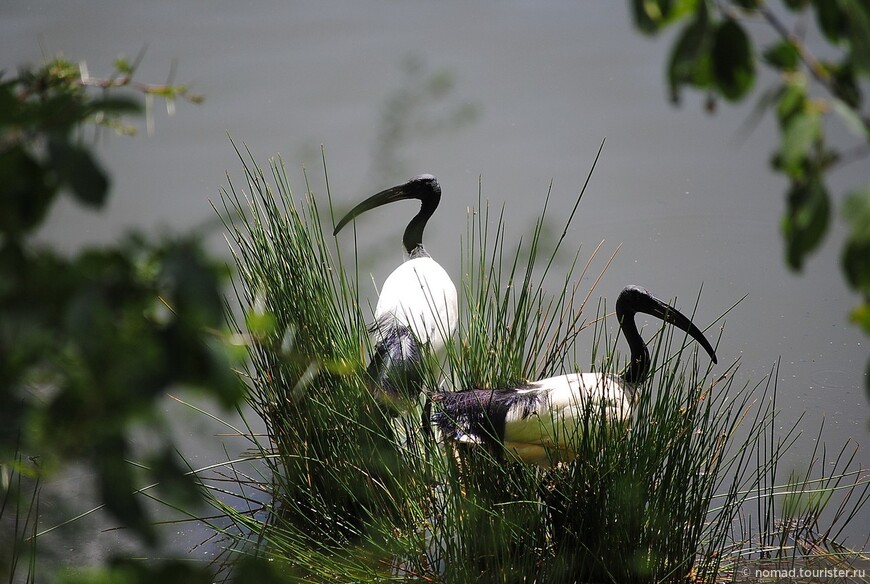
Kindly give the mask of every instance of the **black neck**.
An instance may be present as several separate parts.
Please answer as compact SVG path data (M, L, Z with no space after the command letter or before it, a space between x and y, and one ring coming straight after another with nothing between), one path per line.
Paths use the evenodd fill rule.
M639 384L645 379L649 372L650 366L650 356L647 348L637 328L635 320L636 311L617 302L616 311L621 330L630 348L631 360L628 366L621 375L626 382L632 384Z
M413 256L417 248L422 248L423 233L427 223L437 208L440 200L440 196L436 197L429 197L423 198L421 208L417 215L410 221L403 235L403 244L407 252Z

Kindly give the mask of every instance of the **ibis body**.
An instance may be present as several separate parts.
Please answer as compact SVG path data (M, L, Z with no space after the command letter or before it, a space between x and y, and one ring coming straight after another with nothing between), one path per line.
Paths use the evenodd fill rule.
M433 175L425 174L413 178L404 184L384 190L370 197L352 209L335 227L335 235L350 221L363 212L393 202L409 199L421 200L421 209L409 222L403 236L403 244L409 258L391 273L382 286L371 331L374 344L374 353L368 367L373 392L387 403L400 404L407 400L416 401L423 386L422 358L426 352L441 356L457 325L458 317L456 288L446 271L425 251L422 240L425 227L440 202L441 190L437 179Z
M684 315L637 286L627 286L618 297L616 311L622 332L630 346L631 358L627 368L621 374L589 373L573 373L530 382L519 387L502 389L477 389L439 393L432 399L440 405L435 421L446 438L462 443L500 443L529 463L547 465L555 458L570 457L572 444L588 434L589 424L604 423L616 426L627 421L631 416L638 386L644 381L650 369L650 355L637 329L634 317L637 312L651 314L687 332L707 351L713 362L717 361L714 350L699 329Z

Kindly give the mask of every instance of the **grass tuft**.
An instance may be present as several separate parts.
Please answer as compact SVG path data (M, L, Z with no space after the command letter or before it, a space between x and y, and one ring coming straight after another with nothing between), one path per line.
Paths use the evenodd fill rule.
M221 199L238 275L236 331L249 347L249 405L266 422L266 437L251 436L264 469L259 479L243 478L268 494L265 503L232 505L215 496L213 504L233 522L235 530L225 529L245 550L283 562L290 580L485 582L663 582L710 581L735 571L743 562L817 551L849 563L858 557L833 543L867 502L870 480L854 467L854 450L840 450L830 466L825 451L814 453L816 464L777 487L777 464L795 434L775 435L775 371L762 384L737 386L737 364L716 375L701 366L690 344L670 328L661 328L652 341L653 371L639 391L634 415L627 425L609 425L593 411L572 430L574 460L545 469L519 464L509 452L474 448L458 451L433 440L396 440L397 420L382 411L366 389L365 366L370 349L360 299L356 248L346 264L310 188L297 202L281 162L271 162L268 177L247 152L241 154L245 179L243 189L230 182ZM528 237L511 244L502 209L494 214L479 191L476 209L470 210L462 248L459 328L444 365L429 372L433 389L440 380L450 388L503 387L576 370L584 364L575 340L584 330L593 336L592 370L616 374L625 363L615 351L614 321L600 302L593 318L586 316L594 288L610 260L599 260L601 243L584 262L578 249L566 253L562 246L586 187L551 245L547 203ZM594 274L592 286L580 288Z

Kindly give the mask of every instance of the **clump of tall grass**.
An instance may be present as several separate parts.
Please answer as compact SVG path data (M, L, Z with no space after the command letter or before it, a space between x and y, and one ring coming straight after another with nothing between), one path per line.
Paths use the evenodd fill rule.
M735 366L717 376L700 366L684 339L663 328L653 340L653 371L639 392L634 415L627 426L580 422L575 432L575 459L544 469L520 464L507 451L480 449L459 452L434 440L397 441L390 413L384 413L366 389L365 368L369 348L364 313L360 308L356 251L348 262L325 233L332 232L310 187L299 201L293 195L282 163L270 163L271 179L250 159L244 159L245 188L230 183L222 198L238 274L238 330L249 346L249 403L266 424L267 437L255 439L270 497L264 507L240 509L213 499L237 526L234 537L285 565L288 578L339 581L413 580L451 582L537 581L684 582L692 578L710 580L737 565L749 540L746 530L734 531L750 500L767 501L778 495L771 482L781 450L774 438L774 384L734 386ZM580 284L594 264L601 245L582 263L579 249L565 257L564 243L583 191L553 244L546 244L546 206L527 241L510 245L502 212L494 219L478 194L478 207L470 212L461 263L460 324L443 370L429 372L434 382L443 375L449 388L502 387L583 368L590 360L578 354L576 338L584 329L595 338L591 368L616 374L622 364L603 304L592 319L584 314L595 285L583 291ZM867 500L867 477L846 472L841 465L818 486L808 476L788 508L805 535L808 518L815 525L830 496L811 494L845 489L849 495L834 520L848 522ZM776 531L771 508L763 507L764 538Z

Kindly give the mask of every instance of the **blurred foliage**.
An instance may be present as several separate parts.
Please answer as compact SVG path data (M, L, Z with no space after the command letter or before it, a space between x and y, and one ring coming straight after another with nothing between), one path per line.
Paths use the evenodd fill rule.
M140 84L132 80L136 65L119 58L109 79L91 79L84 67L59 58L38 67L22 69L17 75L0 77L0 405L0 525L13 524L25 515L32 523L32 506L38 502L40 479L72 463L85 462L94 470L99 499L109 513L148 546L158 542L152 519L136 491L148 482L159 482L162 499L187 505L199 500L199 486L177 454L158 404L167 389L180 385L195 386L229 408L241 400L244 388L233 371L222 337L226 326L221 284L229 272L223 263L208 258L195 237L128 235L115 245L77 250L59 249L35 241L35 235L59 197L68 196L89 209L100 210L108 198L111 180L95 156L85 130L100 126L129 133L126 117L140 113L140 94L200 101L182 86ZM69 581L211 581L207 576L182 565L159 563L139 568L121 566L71 577ZM26 548L20 528L0 533L0 574L15 573L18 551ZM148 439L133 444L133 427L140 436L144 430ZM130 464L133 457L145 464Z
M466 127L477 119L480 113L480 106L473 101L459 100L455 97L456 77L451 71L441 68L433 70L420 56L412 55L404 58L401 64L402 78L398 88L389 94L385 99L378 127L378 134L373 149L373 165L374 183L392 183L413 174L401 152L422 138L430 138L439 134Z
M849 232L840 257L847 285L860 294L861 300L851 313L852 320L870 336L870 181L858 186L840 200L830 192L826 181L841 166L870 159L870 117L864 97L870 72L870 4L865 0L782 0L775 8L764 0L738 0L715 2L708 0L630 0L634 22L643 33L652 35L680 22L682 26L671 49L667 72L672 101L678 103L685 87L706 93L708 111L713 112L719 97L735 103L749 98L762 64L777 74L776 83L760 95L757 112L772 111L778 122L781 144L770 160L771 167L787 179L786 209L781 221L786 264L796 272L825 239L836 206L848 222ZM762 48L748 32L750 25L761 22L777 36ZM850 138L840 138L832 145L827 120L834 119L847 130ZM814 23L820 38L811 49L807 40L807 28ZM868 365L867 388L870 396L870 369Z

